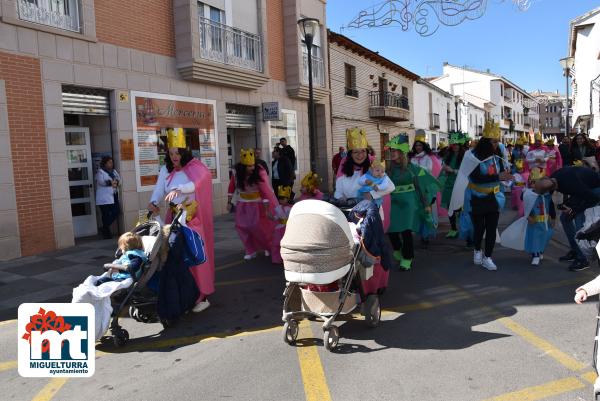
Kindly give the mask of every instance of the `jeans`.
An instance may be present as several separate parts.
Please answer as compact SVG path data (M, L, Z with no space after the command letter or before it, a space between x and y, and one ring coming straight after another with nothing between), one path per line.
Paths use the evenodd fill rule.
M585 262L587 259L581 251L576 242L575 238L576 232L582 228L585 220L585 216L584 212L580 212L572 219L565 213L560 214L560 220L564 231L569 243L571 250L576 253L576 259L581 262Z

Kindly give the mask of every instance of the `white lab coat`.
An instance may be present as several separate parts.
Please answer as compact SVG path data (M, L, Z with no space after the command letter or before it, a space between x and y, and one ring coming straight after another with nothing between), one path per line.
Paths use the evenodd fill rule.
M102 169L98 169L95 177L96 185L96 205L105 205L114 204L114 194L116 191L108 181L112 179L108 173ZM115 173L115 178L119 181L119 185L121 185L121 178L117 171L113 169L114 175Z

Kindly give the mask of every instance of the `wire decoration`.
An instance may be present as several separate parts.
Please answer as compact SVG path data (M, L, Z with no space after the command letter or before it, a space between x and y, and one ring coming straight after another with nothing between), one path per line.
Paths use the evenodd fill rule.
M363 10L348 24L341 29L373 28L399 25L403 31L408 31L412 25L420 36L431 36L438 30L441 25L448 26L456 26L468 20L473 20L483 17L490 0L388 0L374 5L368 10ZM521 11L527 11L535 0L512 0L513 4Z

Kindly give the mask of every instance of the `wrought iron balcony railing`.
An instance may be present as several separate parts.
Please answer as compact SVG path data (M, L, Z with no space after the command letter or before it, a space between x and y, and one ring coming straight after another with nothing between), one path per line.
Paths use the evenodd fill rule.
M206 18L199 18L200 44L200 56L205 59L259 72L263 72L262 53L262 44L260 36L212 21Z
M20 19L26 21L65 30L76 32L80 32L81 28L79 22L79 1L63 1L43 2L23 0L18 0L18 14Z
M325 83L324 62L322 58L313 56L311 58L312 63L312 67L313 85L318 86L325 87ZM308 86L308 54L303 52L303 68L302 83Z
M404 109L409 111L409 100L407 96L406 96L391 92L377 91L369 91L370 101L370 107L378 107L376 106L384 107L391 107Z

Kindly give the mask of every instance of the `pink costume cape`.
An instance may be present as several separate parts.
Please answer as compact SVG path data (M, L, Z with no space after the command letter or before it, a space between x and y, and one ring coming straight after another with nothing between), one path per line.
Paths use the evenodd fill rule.
M441 165L442 165L440 160L437 155L431 155L432 163L432 173L433 177L438 178L442 173L441 169ZM441 207L441 201L442 195L440 191L436 195L436 200L438 217L448 217L447 210Z
M563 167L563 162L562 157L559 150L557 146L553 146L551 147L547 147L547 152L549 156L547 163L547 175L549 176L553 173L559 169Z
M246 254L249 255L259 251L271 251L271 244L275 223L268 218L264 210L264 202L268 202L271 213L277 217L276 209L279 209L279 203L269 183L269 178L262 167L258 166L261 181L253 186L247 185L244 189L237 188L240 193L240 198L236 204L235 221L235 227L244 246ZM229 195L233 195L233 190L236 186L236 176L233 174L230 181L229 190ZM243 199L244 194L255 194L258 193L258 200L247 200Z
M197 232L204 241L207 254L207 262L190 268L200 292L200 296L198 302L214 292L215 259L214 252L214 229L212 199L212 175L209 169L200 161L196 159L191 159L182 169L190 181L194 182L195 188L195 199L198 204L196 214L193 219L187 222L187 226ZM173 217L169 208L166 214L166 221L171 222ZM172 177L171 175L167 179L169 182Z
M280 253L280 243L285 233L286 227L286 223L277 222L273 232L273 236L271 244L271 257L272 263L277 264L282 264L283 260ZM283 212L288 217L292 207L291 205L282 206Z

